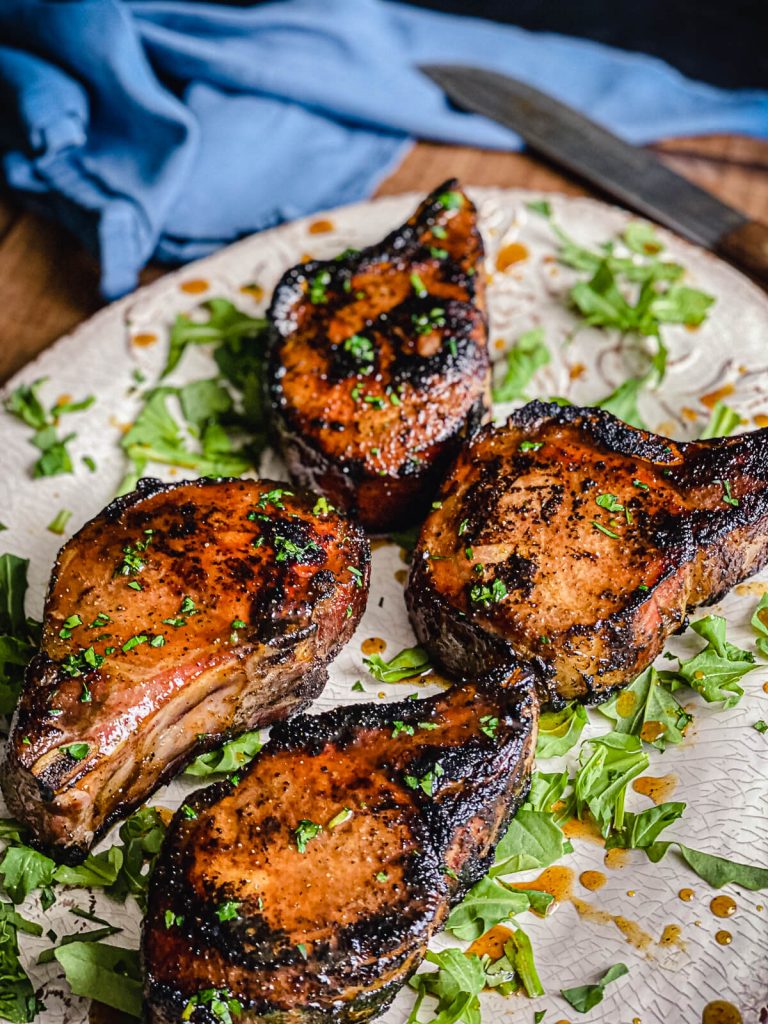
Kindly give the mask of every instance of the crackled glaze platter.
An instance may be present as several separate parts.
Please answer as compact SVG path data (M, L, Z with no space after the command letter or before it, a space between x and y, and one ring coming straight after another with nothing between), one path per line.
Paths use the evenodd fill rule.
M768 894L726 887L737 906L727 921L714 916L709 904L716 893L672 854L653 866L641 850L607 858L598 836L578 823L568 827L574 851L561 862L559 902L545 920L527 914L522 922L532 941L546 996L537 1000L486 993L481 997L484 1024L530 1024L536 1011L546 1011L545 1024L581 1020L602 1024L699 1024L706 1004L722 999L738 1007L746 1024L759 1021L768 1000ZM50 568L62 540L45 529L58 508L72 510L67 537L111 500L126 468L118 441L141 407L133 371L154 384L164 363L169 326L179 312L191 313L204 299L223 295L254 316L263 311L282 271L307 256L322 258L376 241L410 214L420 197L401 196L350 206L254 236L169 276L107 308L25 368L8 387L46 377L45 399L94 393L97 402L87 411L68 417L76 473L32 481L29 470L35 458L27 427L5 415L0 420L0 519L8 528L0 539L0 549L31 558L28 613L39 617ZM530 397L560 395L582 405L598 401L648 360L635 337L580 326L565 299L576 273L555 262L556 244L547 222L526 209L533 195L521 190L472 189L486 243L492 354L497 361L522 332L541 325L553 360L534 377ZM686 813L665 835L700 850L768 866L768 738L752 726L768 716L768 665L759 659L743 683L746 693L738 707L725 711L691 700L694 721L681 745L653 751L645 790L688 803ZM669 255L687 267L687 282L717 297L709 317L697 331L672 325L663 332L670 352L667 376L658 391L644 390L639 403L645 421L657 432L684 439L698 436L718 396L742 414L742 430L768 425L768 300L740 274L703 252L661 231ZM385 658L414 643L402 596L406 567L401 550L392 543L376 542L369 607L354 638L330 669L330 682L315 709L362 700L385 701L404 697L415 684L379 684L364 669L362 644L376 637L386 642ZM136 904L114 904L98 893L62 889L54 906L43 915L35 894L21 907L23 914L62 935L88 925L67 913L70 906L87 907L125 929L113 941L137 947L141 918ZM88 1003L70 994L56 964L35 964L48 938L21 937L23 961L47 1008L39 1019L46 1024L77 1024L88 1019ZM618 235L632 217L625 212L591 200L550 197L556 219L576 240L593 246ZM755 650L749 619L768 582L766 573L737 587L714 611L727 617L731 642ZM559 995L559 989L591 983L617 961L628 965L630 974L607 988L604 1001L586 1015L577 1014ZM203 345L188 351L170 384L214 375L208 354ZM173 808L199 783L186 776L157 793L151 802ZM412 1008L412 992L406 988L382 1019L385 1024L402 1024ZM702 645L693 634L671 639L667 649L686 656ZM585 737L608 731L608 720L592 710ZM260 469L265 476L285 476L279 461L268 453ZM607 881L597 892L584 885L584 871L601 872ZM632 789L627 809L651 807L649 798ZM91 475L80 460L83 455L94 457L99 470ZM153 469L154 475L181 480L181 471ZM436 689L428 677L418 685L423 696ZM351 690L357 679L364 681L365 695ZM732 940L721 945L715 935L725 930ZM441 935L434 948L457 944ZM515 875L515 881L529 881L537 872ZM512 406L498 406L495 414L502 419ZM560 762L547 761L545 770L560 769Z

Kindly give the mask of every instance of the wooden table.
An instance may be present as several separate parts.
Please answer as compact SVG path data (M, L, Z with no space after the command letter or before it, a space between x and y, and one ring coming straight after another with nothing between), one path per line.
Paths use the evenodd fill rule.
M0 197L0 382L6 379L40 351L94 313L102 304L98 291L98 269L95 262L64 229L24 210L14 197ZM584 195L589 189L527 154L493 152L464 147L419 143L377 192L382 195L414 190L425 193L446 177L457 176L464 184L525 187ZM672 167L751 216L768 222L768 143L739 136L710 136L666 141L653 147ZM142 273L142 284L161 276L168 269L153 264Z

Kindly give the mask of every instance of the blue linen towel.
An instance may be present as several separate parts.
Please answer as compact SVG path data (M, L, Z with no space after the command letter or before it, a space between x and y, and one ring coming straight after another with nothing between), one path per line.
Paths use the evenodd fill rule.
M0 145L6 182L73 229L101 259L103 294L112 299L135 287L138 271L151 256L171 262L196 258L244 234L369 194L414 137L498 148L518 148L521 140L498 124L452 109L440 90L416 70L419 62L469 62L512 74L567 100L634 144L666 136L726 131L768 136L768 93L754 90L729 92L688 80L659 60L584 41L432 12L380 0L284 0L242 9L171 0L4 0L0 8Z

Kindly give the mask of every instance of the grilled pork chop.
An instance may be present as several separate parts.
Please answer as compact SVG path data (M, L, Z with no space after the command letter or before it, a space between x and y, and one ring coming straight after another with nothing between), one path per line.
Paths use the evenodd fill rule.
M346 706L318 716L302 716L274 728L270 741L240 778L197 791L173 818L151 883L143 936L146 1016L151 1024L211 1019L212 1002L236 999L242 1008L237 1024L255 1024L266 1019L299 1022L362 1022L383 1011L420 962L428 943L452 905L486 872L496 843L527 790L535 740L538 705L526 675L508 668L426 700Z
M320 491L355 515L367 530L382 531L420 520L448 464L463 440L488 416L490 379L482 267L483 249L474 206L453 180L447 182L425 199L411 218L377 245L327 261L311 261L288 270L276 288L269 313L273 327L269 371L269 384L279 445L293 479Z
M84 856L95 837L116 818L129 812L186 762L235 733L274 722L302 709L322 690L327 678L326 665L351 635L364 609L369 581L369 545L358 527L329 510L326 500L294 493L273 481L203 480L173 485L143 479L135 492L113 502L65 545L57 558L46 602L41 652L32 661L13 721L1 785L11 812L29 827L37 843L72 863Z
M415 631L434 659L448 672L465 673L509 659L511 652L534 667L543 699L599 701L634 678L660 654L665 638L684 623L687 608L720 599L731 587L760 568L768 558L768 430L731 438L682 443L630 427L606 412L533 402L512 415L505 426L485 428L461 453L442 486L440 506L425 520L414 555L406 598Z

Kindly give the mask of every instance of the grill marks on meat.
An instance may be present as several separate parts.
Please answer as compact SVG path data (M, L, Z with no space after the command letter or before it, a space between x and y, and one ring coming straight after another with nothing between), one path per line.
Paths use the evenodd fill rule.
M20 703L14 718L2 775L3 791L13 815L28 824L38 844L71 861L79 860L102 829L141 802L188 760L238 732L268 724L304 708L322 690L327 678L326 664L350 637L364 609L369 581L369 548L360 528L334 513L314 514L315 497L292 493L272 481L207 480L171 485L144 479L136 492L112 503L62 548L53 573L45 608L42 649L30 665Z
M474 206L454 181L448 181L428 197L408 221L377 245L328 261L311 261L288 270L276 288L269 313L274 330L269 365L269 384L280 447L292 477L354 513L366 529L382 531L419 520L459 444L488 417L490 377L482 268L483 249Z
M537 721L536 698L526 676L515 668L488 675L478 683L465 682L434 698L377 705L353 705L316 716L302 716L274 728L269 742L234 787L227 781L197 792L172 821L151 885L143 938L147 1018L154 1024L179 1020L190 999L206 989L225 989L242 1004L241 1024L272 1018L299 1021L363 1021L383 1011L422 959L428 943L451 907L488 868L495 845L528 788ZM236 906L234 915L220 912L225 905ZM296 838L303 821L305 844Z
M768 432L684 444L630 427L605 412L535 402L518 411L501 428L486 428L464 449L443 484L442 506L426 518L415 553L406 596L412 622L420 641L447 671L466 673L516 655L535 667L544 699L601 700L632 679L660 654L665 638L682 625L688 608L719 599L736 583L757 571L768 560Z

